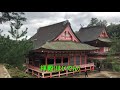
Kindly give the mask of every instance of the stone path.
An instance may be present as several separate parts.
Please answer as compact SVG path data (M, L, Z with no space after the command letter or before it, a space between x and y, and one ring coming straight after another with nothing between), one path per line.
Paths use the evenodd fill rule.
M1 65L0 63L0 78L11 78L7 70L4 65Z

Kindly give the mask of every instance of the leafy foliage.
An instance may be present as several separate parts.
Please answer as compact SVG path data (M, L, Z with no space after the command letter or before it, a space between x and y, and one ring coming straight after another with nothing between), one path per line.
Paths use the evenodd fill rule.
M26 21L26 18L24 16L21 16L21 15L24 15L24 13L23 12L1 12L0 21L1 24L8 21L15 21L17 18L18 20ZM19 19L18 19L19 18Z
M22 40L18 40L19 38L24 37L27 33L27 27L25 31L22 30L20 33L21 27L22 25L23 27L23 21L26 21L26 18L22 16L25 14L21 12L1 12L2 14L2 16L0 16L0 23L1 23L5 22L10 21L10 25L11 29L9 32L11 35L15 40L11 40L9 36L5 37L7 36L1 36L0 39L0 63L6 63L11 65L15 67L17 67L21 69L23 68L23 64L25 63L25 54L29 52L29 50L31 50L33 45L31 41L27 40L27 37L23 38ZM0 31L1 33L2 31L2 30Z
M5 66L8 70L8 72L9 72L11 77L14 78L32 78L34 77L28 74L23 71L19 70L18 68L14 68L14 67L8 64L5 64Z
M0 29L0 36L1 38L1 33L4 31Z
M26 21L22 16L23 15L17 14L19 13L14 13L13 16L15 15L14 22L11 22L10 25L11 29L12 30L8 31L12 36L15 40L17 40L22 37L24 37L27 33L27 29L28 29L27 27L24 31L23 29L21 33L20 31L22 30L20 30L23 25L23 23L21 22Z
M0 38L0 44L1 42L0 47L0 52L1 50L0 55L0 62L3 63L7 63L14 66L15 67L23 68L22 67L23 63L25 63L25 54L29 52L29 50L31 50L33 45L32 42L31 42L28 40L24 40L24 39L20 41L18 41L10 40L9 38L5 38L4 37Z
M91 18L91 20L87 27L98 26L107 26L107 21L105 20L101 21L103 20L99 20L96 18Z
M104 66L109 69L116 71L120 71L120 66L119 68L120 63L117 62L120 61L119 59L120 57L119 58L115 58L114 56L116 53L120 53L120 47L119 49L120 45L120 24L116 24L110 23L112 24L108 25L106 20L103 20L103 21L96 18L91 18L91 20L89 24L88 23L88 27L97 26L106 26L106 31L107 29L108 34L112 41L110 49L110 53L109 51L107 58L103 63Z
M109 35L111 38L116 37L120 38L120 24L115 24L111 23L108 27L107 25L107 30Z

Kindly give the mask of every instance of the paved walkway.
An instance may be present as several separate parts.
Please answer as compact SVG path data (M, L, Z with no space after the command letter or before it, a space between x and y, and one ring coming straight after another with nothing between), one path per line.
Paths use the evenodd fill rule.
M0 63L0 78L11 78L7 70L4 65L1 65Z

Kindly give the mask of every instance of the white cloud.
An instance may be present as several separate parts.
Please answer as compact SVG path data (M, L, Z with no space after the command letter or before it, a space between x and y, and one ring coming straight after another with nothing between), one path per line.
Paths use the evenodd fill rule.
M109 24L110 23L112 22L114 23L118 23L120 20L120 12L25 12L25 15L27 19L27 21L22 28L24 31L25 27L28 27L28 31L27 36L30 37L36 33L38 28L41 27L56 23L63 21L68 19L69 20L74 31L78 31L80 27L80 23L81 24L85 26L90 22L90 19L95 17L102 20L107 20ZM5 24L0 24L0 29L3 29L4 30L3 34L8 34L8 30L10 30L9 24L7 23L3 23Z
M113 17L118 16L120 15L120 12L93 12L94 15L98 17L101 16Z

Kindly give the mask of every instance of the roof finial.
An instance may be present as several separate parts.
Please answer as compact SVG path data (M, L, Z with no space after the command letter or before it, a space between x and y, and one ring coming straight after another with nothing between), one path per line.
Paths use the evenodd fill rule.
M66 20L66 22L69 22L69 20Z
M84 25L80 24L80 25L82 29Z
M64 21L63 25L67 24L69 21L67 20L65 21Z

